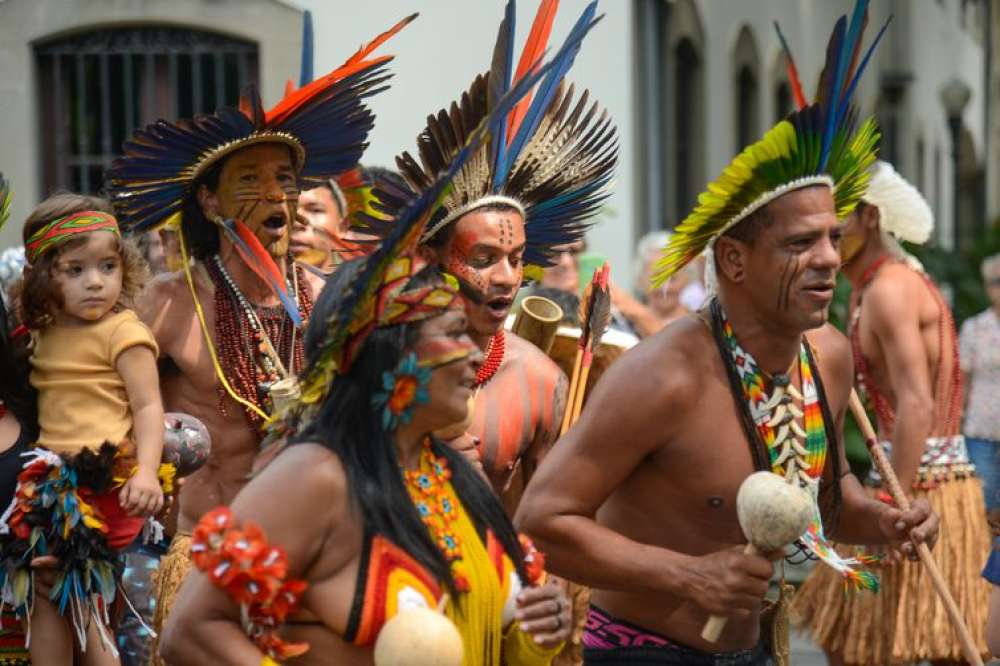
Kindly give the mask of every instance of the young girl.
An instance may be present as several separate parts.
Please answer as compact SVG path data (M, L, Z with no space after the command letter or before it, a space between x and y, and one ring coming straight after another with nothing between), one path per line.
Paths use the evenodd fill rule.
M0 581L5 583L5 597L28 622L30 653L35 664L72 664L75 652L83 664L115 664L118 658L107 630L109 605L113 601L123 566L118 553L138 536L146 519L161 509L164 497L158 477L163 446L164 418L156 366L157 347L151 332L128 307L143 283L145 268L136 249L122 240L116 220L101 199L61 193L43 202L27 220L23 233L28 263L19 304L33 336L30 383L38 392L39 436L18 478L17 492L0 525L4 538ZM49 594L35 594L32 565L54 561L56 573Z

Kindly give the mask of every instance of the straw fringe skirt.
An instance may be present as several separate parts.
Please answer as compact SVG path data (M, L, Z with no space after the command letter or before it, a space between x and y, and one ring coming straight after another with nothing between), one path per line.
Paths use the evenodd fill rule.
M157 636L153 642L151 666L166 666L159 656L159 640L177 594L181 585L193 566L190 556L191 542L191 534L179 532L173 538L168 551L161 559L159 568L153 578L153 588L156 601L154 621L154 629Z
M869 666L904 664L924 660L947 660L964 661L959 640L925 570L919 562L905 561L896 565L879 569L881 589L877 594L846 592L839 575L827 566L818 565L800 588L793 603L792 620L797 627L808 632L824 650L842 654L845 663ZM984 637L990 585L979 576L990 549L990 536L983 509L983 496L979 478L969 476L943 482L936 489L914 491L915 497L925 497L941 520L938 542L932 552L983 657L988 655ZM857 552L856 548L842 547L841 552Z

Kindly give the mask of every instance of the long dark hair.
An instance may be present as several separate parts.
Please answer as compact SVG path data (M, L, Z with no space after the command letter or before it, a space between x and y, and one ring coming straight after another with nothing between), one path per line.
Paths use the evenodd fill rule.
M404 483L397 456L393 433L382 429L381 416L372 405L371 396L380 389L383 373L394 369L417 338L420 322L376 329L365 342L349 371L335 378L316 418L295 438L295 442L319 442L337 454L345 468L352 500L362 516L366 532L380 534L402 548L448 588L453 595L458 594L448 562L433 541L413 505ZM452 471L452 484L467 513L481 535L490 529L513 562L522 580L526 580L523 557L515 529L492 490L460 454L441 442L432 439L433 452L447 460ZM325 323L339 305L339 301L365 260L361 258L342 265L328 282L316 300L304 341L307 364L314 363L326 334ZM409 284L411 288L444 281L437 267L428 267L413 277Z
M28 362L27 335L15 339L12 335L13 323L4 304L2 295L0 295L0 400L15 417L23 430L28 432L32 441L38 432L37 415L37 394L29 382L30 367Z

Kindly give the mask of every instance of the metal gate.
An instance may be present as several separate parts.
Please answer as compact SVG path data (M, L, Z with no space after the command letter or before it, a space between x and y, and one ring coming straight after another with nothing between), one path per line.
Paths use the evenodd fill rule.
M214 110L222 105L236 105L240 89L248 82L258 80L258 56L256 44L204 31L166 27L138 27L96 30L36 45L43 174L43 196L63 188L82 193L97 193L101 188L104 170L120 153L122 143L137 128L161 118L176 119Z

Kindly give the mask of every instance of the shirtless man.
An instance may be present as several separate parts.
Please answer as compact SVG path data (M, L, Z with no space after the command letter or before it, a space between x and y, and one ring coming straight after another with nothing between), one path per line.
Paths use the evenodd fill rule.
M490 483L511 513L516 507L525 479L530 478L541 459L557 438L566 399L567 379L558 366L535 346L503 328L523 278L523 257L526 241L524 219L516 208L480 208L461 217L431 239L427 248L440 265L459 280L468 317L470 338L486 353L486 361L478 377L480 381L471 423L468 428ZM500 364L492 375L487 373L492 364Z
M426 255L458 279L468 314L470 335L487 356L479 374L472 420L465 428L467 435L453 442L454 447L467 450L474 443L491 484L510 511L517 505L523 486L558 435L569 382L557 365L534 346L503 328L525 273L540 279L543 267L555 264L557 249L579 242L607 193L603 190L617 162L616 129L597 103L586 103L586 95L576 97L563 80L555 96L547 100L536 97L523 117L535 119L532 123L515 120L517 109L510 116L504 159L495 158L500 149L488 144L472 162L485 167L462 171L424 237ZM419 161L406 152L397 158L397 166L407 185L418 192L432 182L459 147L438 139L444 135L464 137L487 113L494 98L488 90L494 81L479 75L461 99L462 112L434 114L418 139ZM515 62L508 37L506 19L501 24L492 62ZM592 115L571 127L559 111L574 107L582 101ZM548 36L543 24L551 19L551 3L540 3L532 34ZM382 204L390 214L406 199L390 192L378 192ZM519 77L541 50L524 57L517 70ZM548 130L562 123L560 141L554 141ZM584 11L586 21L593 19L594 6ZM536 45L542 50L547 39Z
M840 257L838 211L853 208L866 174L844 169L840 159L863 167L874 161L877 134L866 124L850 140L851 149L823 159L811 151L825 145L821 131L854 134L850 121L824 128L791 116L740 155L671 238L661 264L660 283L708 249L710 284L717 283L717 296L707 309L680 319L633 348L602 376L581 418L546 458L524 494L515 522L536 540L554 574L594 588L584 643L585 664L768 664L759 623L762 600L779 554L745 555L745 538L737 521L736 494L743 480L755 470L777 471L813 494L829 535L850 543L893 544L912 554L914 541L933 542L938 522L924 500L905 513L868 498L849 470L839 441L853 376L848 342L826 323ZM709 615L725 616L729 622L716 643L701 637ZM851 563L827 555L827 561L846 573ZM829 93L820 99L836 107L843 101ZM824 112L814 106L799 113Z
M163 223L180 223L182 245L195 261L179 273L162 276L151 284L142 313L157 338L162 357L162 391L166 409L194 415L205 424L214 443L206 466L187 479L180 494L177 532L158 574L157 621L160 625L190 564L188 531L207 510L230 502L247 481L268 417L296 392L293 379L303 363L301 325L308 317L323 280L290 260L289 244L301 179L324 180L356 165L375 120L364 99L385 86L384 68L390 59L358 54L355 62L300 89L266 113L254 88L245 90L238 109L224 109L197 122L160 123L141 131L109 172L108 190L126 228L137 231ZM393 33L408 23L412 16L393 27Z
M878 162L860 206L847 218L841 250L844 274L852 283L850 333L856 373L877 417L879 435L890 451L893 467L903 488L916 497L926 498L940 514L944 526L939 552L950 553L942 570L983 656L987 654L984 632L989 585L978 575L989 548L989 533L982 507L981 484L972 473L964 439L961 435L962 383L954 321L944 298L916 260L902 249L899 242L924 243L931 237L933 215L924 198L887 163ZM847 598L836 593L837 582L820 569L804 584L796 601L797 613L827 652L831 663L859 664L963 661L961 645L949 626L916 618L917 608L923 617L944 617L944 609L921 565L904 561L885 568L880 601L863 595ZM870 628L870 632L843 631L845 616ZM885 599L889 599L897 611L885 613Z
M212 436L213 446L205 466L186 480L179 501L178 529L186 533L208 509L229 502L246 482L263 433L260 416L224 392L200 327L190 289L183 272L162 275L151 283L141 317L151 326L161 350L162 390L166 410L191 414L203 421ZM260 240L283 275L289 276L289 236L299 193L289 150L281 144L259 143L231 154L220 166L217 185L199 183L195 189L204 219L191 223L206 225L217 237L218 252L195 250L196 269L192 271L197 299L204 312L206 330L213 332L212 344L217 351L227 346L222 337L224 331L242 335L250 330L236 321L223 323L216 311L216 290L228 287L212 278L220 274L216 266L205 267L218 257L225 272L267 327L266 313L279 313L278 328L284 324L289 333L272 341L285 368L301 365L301 358L290 364L291 323L276 294L242 260L229 239L220 235L207 221L219 216L227 219L238 216L243 202L237 194L243 183L254 182L261 202L243 222ZM305 316L324 282L313 273L299 269L296 275ZM240 397L267 411L262 396L244 394L235 384L244 359L218 357L228 381ZM241 320L246 318L244 311L227 309L225 317L235 313ZM297 356L301 356L301 338L295 342ZM236 342L242 346L252 343L249 338Z
M635 625L661 639L711 653L752 651L759 642L758 614L773 569L768 557L743 554L744 538L736 518L735 497L741 482L756 468L716 343L704 312L686 317L640 344L605 373L576 427L560 441L525 493L517 522L539 542L554 573L593 587L592 603L616 622ZM742 345L768 373L780 373L793 366L806 330L824 381L829 410L841 430L852 379L848 342L825 322L839 259L836 248L840 233L829 189L818 185L782 196L764 208L767 223L750 243L730 235L718 239L719 300ZM914 539L928 539L935 533L936 522L923 502L906 515L868 498L848 469L841 446L832 446L821 484L829 496L840 472L840 518L831 531L840 541L863 543L900 542L912 525ZM709 614L729 616L728 628L716 645L699 636ZM780 281L772 267L791 262L793 279ZM592 663L636 663L598 660Z

